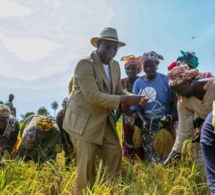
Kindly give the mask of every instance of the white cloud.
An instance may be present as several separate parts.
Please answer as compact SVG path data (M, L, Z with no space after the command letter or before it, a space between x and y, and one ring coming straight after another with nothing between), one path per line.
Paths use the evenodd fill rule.
M13 17L11 16L24 17L29 15L33 12L32 11L30 8L18 5L17 3L7 0L0 0L0 17Z
M115 14L113 9L106 4L104 0L95 0L92 5L88 0L74 1L76 0L56 0L36 1L32 0L27 2L24 0L20 0L20 6L27 6L31 9L34 10L32 14L24 18L19 17L3 18L0 28L0 58L2 55L3 63L0 64L1 70L0 75L7 78L13 79L14 78L22 80L20 81L30 82L32 87L37 87L39 84L38 80L50 78L50 82L55 82L55 75L59 75L68 72L69 77L64 79L68 80L73 73L67 71L73 71L78 60L85 55L91 52L93 47L90 43L90 39L94 36L98 36L102 29L106 26L111 26L111 21ZM101 8L98 10L93 4L94 4ZM41 87L48 87L46 84ZM27 83L22 86L27 86Z
M56 8L59 8L60 4L61 6L61 1L60 0L56 0L53 2L54 8L58 9Z
M50 53L55 50L63 47L63 45L55 43L55 42L39 38L30 38L10 37L3 35L5 34L0 33L0 39L5 45L8 50L9 51L15 53L16 56L20 59L24 61L33 61L42 59L42 58L50 56Z

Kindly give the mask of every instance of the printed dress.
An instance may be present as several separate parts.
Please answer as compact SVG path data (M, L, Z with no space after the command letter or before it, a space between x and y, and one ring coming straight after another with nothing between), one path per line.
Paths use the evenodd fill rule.
M134 129L134 125L133 127L135 120L133 117L134 111L130 110L130 106L128 104L124 103L122 105L122 121L123 119L122 128L122 136L123 140L122 145L122 155L129 158L134 159L136 158L136 156L142 160L144 160L144 150L142 146L136 147L134 145L133 141ZM127 90L127 78L121 80L121 83L124 89Z
M8 122L5 129L1 129L0 138L0 151L7 150L9 154L10 155L16 147L16 144L18 144L19 140L17 137L19 132L19 123L17 119L12 115L10 115L8 121Z
M25 155L25 161L32 160L35 162L43 162L52 159L52 160L56 160L56 154L62 151L61 133L56 123L55 123L53 128L49 131L44 131L38 130L36 126L36 122L39 116L40 115L31 115L24 121L24 125L22 127L23 133L22 135L22 139L19 151L19 155L20 157L24 157Z

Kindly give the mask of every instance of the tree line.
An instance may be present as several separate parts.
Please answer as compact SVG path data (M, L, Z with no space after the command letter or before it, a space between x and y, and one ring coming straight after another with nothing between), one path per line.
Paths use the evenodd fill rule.
M54 115L52 117L50 113L45 106L42 106L37 110L36 114L35 112L26 112L25 114L21 114L21 116L22 120L23 120L29 116L33 114L43 115L45 116L49 116L53 118L54 120L55 118L57 108L58 110L59 105L57 101L53 101L55 102L51 103L51 107L54 111ZM68 100L67 98L64 98L63 102L61 104L62 107L65 108Z

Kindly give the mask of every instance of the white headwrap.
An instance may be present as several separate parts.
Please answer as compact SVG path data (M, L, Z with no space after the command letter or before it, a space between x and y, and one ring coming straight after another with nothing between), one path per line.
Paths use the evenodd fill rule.
M1 104L0 105L0 116L6 117L10 117L9 116L11 112L10 109L7 105Z

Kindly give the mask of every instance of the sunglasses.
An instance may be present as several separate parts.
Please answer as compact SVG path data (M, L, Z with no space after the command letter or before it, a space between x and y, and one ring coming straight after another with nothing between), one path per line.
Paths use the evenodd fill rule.
M107 50L111 50L113 47L113 50L117 51L119 49L118 45L114 45L102 42L101 41L101 45Z

